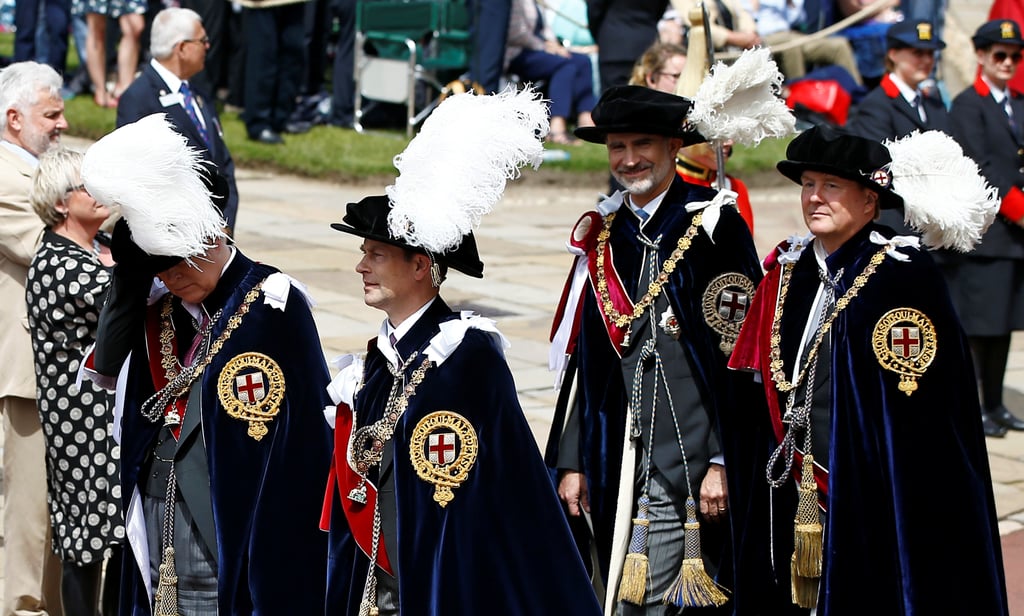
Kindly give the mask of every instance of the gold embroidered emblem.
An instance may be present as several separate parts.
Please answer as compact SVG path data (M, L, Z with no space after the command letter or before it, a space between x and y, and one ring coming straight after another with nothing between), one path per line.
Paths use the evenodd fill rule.
M1009 21L1003 21L1000 25L1000 35L1002 39L1011 39L1015 38L1014 33L1014 26L1013 22Z
M931 24L927 23L921 23L917 25L918 40L923 41L928 41L932 39L932 31Z
M885 313L876 324L872 336L872 345L876 356L881 366L900 375L899 390L909 396L918 389L917 379L921 377L934 359L937 349L937 338L934 325L924 313L912 308L898 308Z
M285 380L279 365L270 357L261 353L252 352L241 354L229 360L220 373L218 380L218 398L230 417L249 422L248 435L259 442L268 432L267 424L277 416L285 391Z
M734 273L725 273L712 280L704 292L702 302L704 318L709 327L721 336L720 348L724 354L729 355L732 351L744 320L747 314L756 289L751 280L742 274Z
M435 486L434 500L443 508L454 499L453 490L466 480L469 472L475 463L478 451L478 442L476 432L470 423L461 415L448 411L438 411L427 415L416 424L409 445L411 461L418 476L423 480Z

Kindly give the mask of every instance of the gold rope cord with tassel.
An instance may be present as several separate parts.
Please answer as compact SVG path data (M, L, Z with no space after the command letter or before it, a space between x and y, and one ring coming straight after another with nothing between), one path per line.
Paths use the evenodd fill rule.
M164 550L162 562L159 566L159 577L158 586L155 596L155 603L154 616L179 616L177 606L177 594L176 590L177 582L173 547L168 547Z
M808 608L815 608L822 567L822 526L819 519L817 487L814 477L813 455L805 454L803 460L797 512L794 522L794 551L791 563L792 591L792 600L801 607Z
M701 554L699 524L696 518L696 503L692 497L688 497L686 503L687 518L684 526L685 536L685 549L680 574L663 597L664 602L681 607L695 607L722 606L728 599L723 588L709 576L705 570Z
M649 503L649 497L645 494L638 499L638 508L637 517L632 520L633 525L629 551L625 558L619 590L618 600L636 605L643 605L645 597L648 574L648 559L647 552L649 521L648 517Z

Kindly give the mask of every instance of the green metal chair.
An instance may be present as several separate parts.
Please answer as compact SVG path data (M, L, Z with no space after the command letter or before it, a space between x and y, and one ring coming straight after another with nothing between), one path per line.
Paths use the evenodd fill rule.
M411 136L414 127L424 120L437 104L444 89L443 77L461 74L468 69L470 52L469 15L463 0L358 0L356 15L354 128L362 132L363 99L401 104L407 108L407 135ZM436 96L417 111L417 83L424 83Z

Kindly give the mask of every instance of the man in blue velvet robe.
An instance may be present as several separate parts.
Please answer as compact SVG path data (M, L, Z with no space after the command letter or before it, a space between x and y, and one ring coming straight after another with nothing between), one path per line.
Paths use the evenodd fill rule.
M734 208L709 189L685 183L675 174L675 155L681 146L704 141L700 135L683 126L690 100L641 87L627 86L606 91L594 111L595 127L577 129L576 135L586 140L606 144L612 173L625 188L580 218L569 244L578 255L556 322L554 363L567 353L577 368L562 387L566 390L574 376L579 384L573 408L556 413L547 454L547 464L558 471L559 493L574 521L584 512L591 516L600 576L606 586L605 613L640 614L676 614L679 605L697 606L689 597L674 598L673 586L685 561L702 560L683 546L701 539L704 569L726 587L735 590L734 566L729 551L733 526L744 531L728 513L735 497L733 471L749 473L741 426L732 426L730 415L753 398L751 389L737 386L725 363L760 276L750 232ZM642 559L648 571L629 574L630 564ZM646 545L636 543L637 526L646 527ZM634 524L633 541L627 548L631 518L647 520ZM686 511L689 498L699 514ZM623 590L635 586L634 596Z
M893 191L890 152L877 142L818 127L792 141L778 170L802 186L803 215L812 236L783 243L766 261L767 270L729 365L758 373L771 412L765 416L748 415L744 421L761 427L766 437L759 466L759 479L746 488L760 507L758 530L741 557L760 563L762 585L751 599L760 602L766 614L801 613L816 605L818 614L1007 614L1005 584L988 462L969 348L938 267L916 241L873 222L880 209L902 207L905 198ZM773 489L763 477L767 466Z
M327 398L323 391L329 379L306 294L288 277L270 266L251 261L225 239L222 220L196 174L195 153L181 147L182 138L158 115L119 129L89 149L83 168L83 182L96 199L118 199L126 214L113 233L117 292L103 308L94 366L101 375L121 375L118 389L123 496L131 552L124 560L120 613L126 615L323 614L326 583L327 535L319 530L320 494L329 469L331 435L321 412ZM169 183L146 188L166 191L166 201L136 200L127 195L139 195L125 184L134 163L123 147L130 140L162 151L168 140L173 151L164 161ZM125 168L124 177L113 177L104 171Z
M479 279L483 273L472 232L451 253L431 254L394 237L387 224L390 202L382 195L349 204L344 221L332 227L363 238L357 271L362 277L365 303L387 313L378 336L370 341L365 359L349 356L329 389L336 404L334 458L322 522L330 525L331 545L328 603L330 613L356 614L456 616L501 615L598 615L599 606L518 400L513 379L503 353L507 343L490 320L450 309L438 293L448 267Z

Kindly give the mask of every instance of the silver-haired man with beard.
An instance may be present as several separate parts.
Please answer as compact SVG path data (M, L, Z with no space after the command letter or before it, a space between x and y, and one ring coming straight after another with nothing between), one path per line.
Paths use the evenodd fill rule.
M679 589L699 578L715 605L727 601L714 582L732 588L732 564L728 552L730 525L726 467L736 442L723 428L744 390L734 387L725 362L760 272L750 233L738 213L708 188L686 184L675 173L675 155L681 147L705 140L686 120L692 101L636 85L608 89L592 112L596 126L575 130L580 139L606 144L612 176L624 187L581 218L569 238L570 251L579 255L556 318L553 356L571 357L562 390L578 379L575 402L557 413L546 462L558 470L558 491L573 521L585 512L590 514L600 574L606 588L605 611L626 616L675 614L681 606L698 606Z
M5 543L5 592L2 613L6 615L43 616L61 613L59 590L60 563L49 547L49 517L45 468L45 444L36 403L35 371L24 301L13 301L24 297L27 271L43 234L43 224L29 202L32 175L41 154L60 142L61 132L67 128L60 91L62 79L52 67L30 61L12 64L0 72L0 254L0 296L7 300L0 309L0 355L6 360L0 372L0 402L2 406L5 440L2 459L5 500L3 519Z

